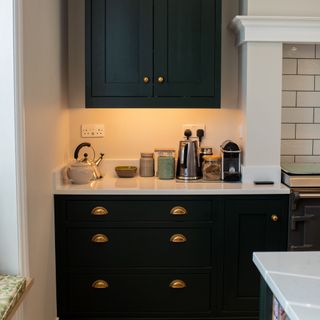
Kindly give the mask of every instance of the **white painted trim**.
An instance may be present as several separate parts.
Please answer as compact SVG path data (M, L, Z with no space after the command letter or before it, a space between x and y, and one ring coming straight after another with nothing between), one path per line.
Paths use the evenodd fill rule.
M20 273L26 276L30 276L29 272L28 241L28 230L27 207L26 165L25 136L25 118L23 98L24 94L23 87L23 0L15 0L14 5L14 24L15 30L14 35L15 69L15 115L16 137L16 147L17 193L17 206L19 245L19 265Z
M277 16L235 16L230 24L231 30L232 28L237 35L236 45L241 45L247 42L277 42L292 43L290 42L299 43L320 43L320 17L299 17Z
M242 166L242 182L245 183L252 182L257 180L266 181L273 181L276 185L281 183L281 167L279 166L268 166L258 165L252 166L248 165L250 166Z

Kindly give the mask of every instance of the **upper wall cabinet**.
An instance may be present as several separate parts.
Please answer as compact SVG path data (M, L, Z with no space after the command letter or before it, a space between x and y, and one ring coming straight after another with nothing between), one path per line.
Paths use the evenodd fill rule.
M221 0L86 0L86 107L220 107L220 98Z

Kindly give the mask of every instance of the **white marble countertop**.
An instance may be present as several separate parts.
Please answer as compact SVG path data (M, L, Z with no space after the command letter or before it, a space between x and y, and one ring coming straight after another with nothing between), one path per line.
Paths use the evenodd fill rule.
M276 298L282 306L291 320L320 320L320 251L316 252L275 252L253 253L253 260L258 269Z
M105 160L102 167L103 178L84 185L79 185L68 183L63 178L63 168L56 169L53 175L53 194L69 194L88 195L92 194L115 195L242 195L265 194L290 194L289 188L282 184L268 185L261 185L257 186L252 183L236 183L214 182L188 182L172 180L160 180L156 177L143 177L137 176L133 178L118 178L113 169L117 165L137 165L137 160Z

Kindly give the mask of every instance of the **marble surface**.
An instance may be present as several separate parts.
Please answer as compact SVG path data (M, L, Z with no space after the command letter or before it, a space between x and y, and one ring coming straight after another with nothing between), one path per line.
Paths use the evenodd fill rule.
M200 181L192 182L188 182L172 180L160 180L156 177L143 177L137 176L133 178L118 178L113 169L117 165L138 165L137 160L110 161L104 161L102 168L104 178L82 185L71 184L66 178L64 171L64 167L56 169L53 175L53 194L79 194L88 195L93 194L116 195L116 194L123 195L231 195L276 194L289 194L289 188L281 184L269 185L261 185L257 186L252 183L235 183L213 182L204 182Z
M316 252L274 252L254 253L253 260L259 271L275 296L284 309L291 320L320 320L320 251Z

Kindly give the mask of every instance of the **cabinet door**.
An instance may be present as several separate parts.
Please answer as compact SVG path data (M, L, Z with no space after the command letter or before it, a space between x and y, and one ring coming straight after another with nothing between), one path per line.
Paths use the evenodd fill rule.
M219 16L218 12L219 8L218 1L212 0L154 0L155 5L154 42L155 49L154 56L154 83L155 87L154 95L160 97L211 97L219 95L218 80L220 72L218 60L220 56L219 47Z
M259 307L259 291L260 277L257 269L252 261L252 253L256 251L277 251L286 250L287 240L287 210L288 196L282 198L262 197L250 197L226 200L224 214L224 226L225 234L223 242L224 249L223 260L224 261L223 268L224 272L223 283L223 292L222 311L232 313L238 315L257 315Z
M152 82L153 46L153 1L147 0L87 0L86 5L86 97L145 97L152 96L153 92ZM143 77L149 77L150 81L146 84ZM87 106L91 103L87 101Z

